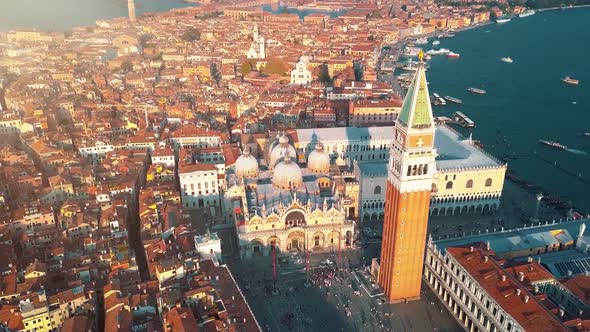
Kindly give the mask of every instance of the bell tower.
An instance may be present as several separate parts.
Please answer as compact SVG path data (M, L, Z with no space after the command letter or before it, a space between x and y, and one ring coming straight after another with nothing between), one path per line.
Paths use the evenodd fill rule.
M395 138L391 145L389 161L380 267L378 280L390 302L419 299L420 295L421 283L431 192L435 167L435 156L434 141L435 129L424 66L421 53L419 66L406 95L399 115L394 128Z
M128 0L128 17L129 21L133 23L136 22L136 13L134 0Z

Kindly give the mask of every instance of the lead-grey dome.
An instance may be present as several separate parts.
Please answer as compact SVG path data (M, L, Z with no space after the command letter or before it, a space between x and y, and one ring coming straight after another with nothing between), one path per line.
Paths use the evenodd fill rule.
M247 178L253 178L258 176L258 163L255 157L249 153L249 149L245 149L240 157L236 160L235 167L235 173L237 177L242 178L246 177Z
M277 187L283 189L292 189L300 187L303 183L302 172L300 168L296 163L292 161L290 155L286 155L283 160L277 164L273 172L272 183Z
M318 143L316 146L316 149L309 154L308 159L307 166L310 171L316 173L328 173L330 168L330 158L329 154L325 151L322 143Z
M294 157L296 156L296 151L294 147L289 144L289 140L287 136L284 135L279 138L279 144L274 147L270 152L269 165L271 169L275 167L279 161L280 161L287 155Z

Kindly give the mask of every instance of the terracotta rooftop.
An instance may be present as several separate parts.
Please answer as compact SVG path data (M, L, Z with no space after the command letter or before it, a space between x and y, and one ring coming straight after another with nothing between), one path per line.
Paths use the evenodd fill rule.
M164 325L165 331L184 332L196 332L201 331L194 316L192 312L189 308L180 307L175 307L163 315Z
M212 260L205 260L200 263L202 272L211 277L211 283L217 291L224 304L226 310L231 322L231 324L235 326L236 330L243 331L262 331L241 292L227 267L223 266L215 266Z
M457 261L496 302L527 331L535 331L539 332L544 331L570 331L567 327L542 305L538 301L533 294L526 289L525 285L520 283L511 273L506 270L493 258L495 252L491 250L486 250L482 247L482 243L477 243L470 246L458 247L447 247L447 253L454 257ZM516 294L520 288L520 295Z
M584 275L577 275L562 282L563 285L574 294L587 305L590 305L590 276Z

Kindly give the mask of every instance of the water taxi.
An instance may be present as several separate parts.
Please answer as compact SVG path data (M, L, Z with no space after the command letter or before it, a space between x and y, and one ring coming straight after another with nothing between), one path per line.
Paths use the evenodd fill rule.
M557 142L544 140L539 140L540 143L545 145L551 147L562 150L567 150L568 148L568 147Z
M486 94L486 91L485 90L472 87L467 88L468 91L476 94Z
M455 53L451 51L447 54L448 59L449 58L459 58L460 56L460 54L459 53Z
M519 16L521 18L527 17L535 14L535 11L531 9L532 10L527 10L517 16Z
M462 104L463 102L462 100L449 96L444 96L444 100L445 99L448 101L459 104Z
M512 19L508 18L498 18L496 21L496 23L500 24L509 22Z
M572 77L567 76L564 78L562 78L562 81L568 84L573 85L577 85L579 84L579 80L571 78Z
M501 61L508 63L513 63L513 59L509 57L503 57L502 56Z

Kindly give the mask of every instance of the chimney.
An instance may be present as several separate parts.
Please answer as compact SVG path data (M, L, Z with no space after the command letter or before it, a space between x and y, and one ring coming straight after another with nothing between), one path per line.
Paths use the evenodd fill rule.
M488 240L486 243L486 249L487 251L491 250L490 242Z
M526 295L524 297L524 303L528 303L529 299L529 297L530 296Z
M474 250L474 247L473 246L470 246L469 250L470 248L470 252L471 254Z
M565 310L561 309L559 311L559 316L562 317L564 316L564 311Z
M529 263L532 263L533 261L533 259L530 255L527 259L528 264Z
M504 282L506 281L506 276L504 275L501 276L501 281Z
M484 263L487 263L489 258L487 257L489 256L484 256Z
M518 297L521 293L521 289L516 289L516 294Z
M524 281L524 277L525 277L523 272L522 271L518 273L519 277L519 281L522 282Z

